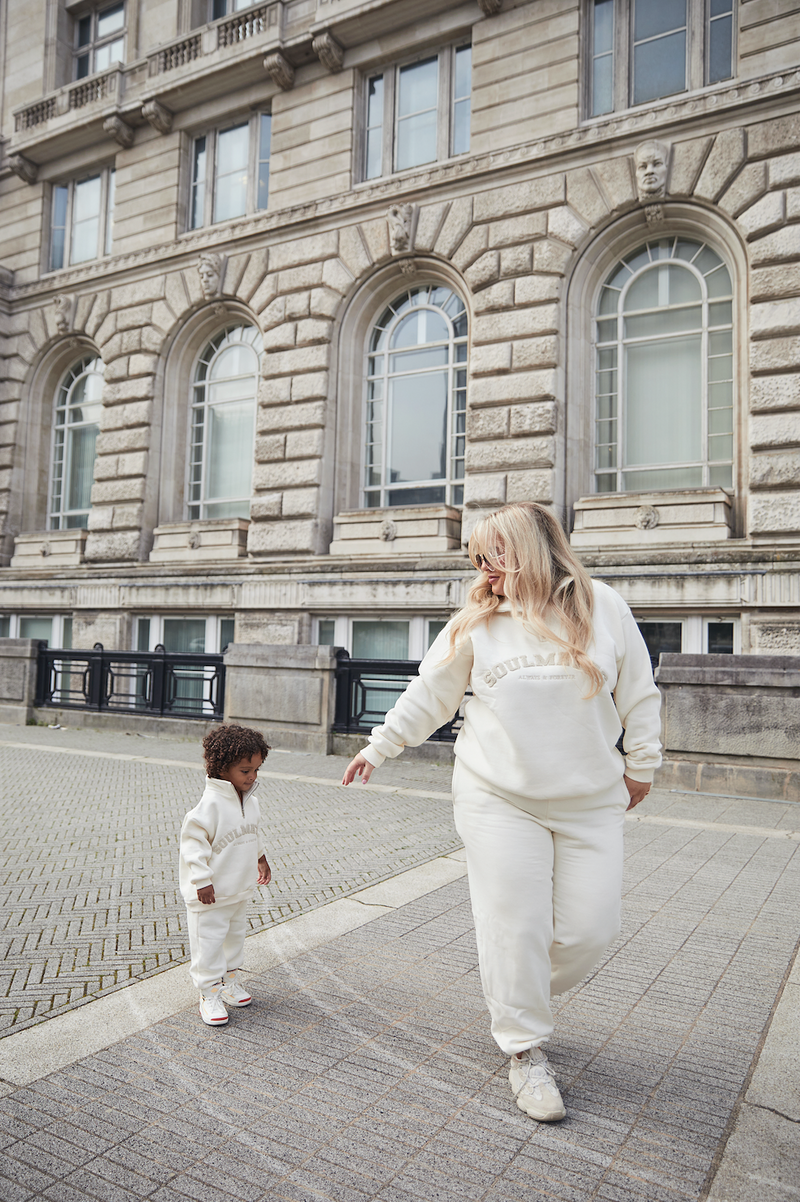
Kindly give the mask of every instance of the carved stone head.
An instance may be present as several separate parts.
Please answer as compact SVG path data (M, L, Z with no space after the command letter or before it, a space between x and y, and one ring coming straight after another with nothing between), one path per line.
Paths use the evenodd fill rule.
M219 295L222 267L222 261L221 256L213 252L202 252L197 267L205 300L209 300Z
M74 298L71 294L59 294L54 298L53 303L55 311L55 322L57 330L60 335L64 335L70 330L71 326Z
M638 198L641 204L650 204L664 199L666 191L667 175L669 156L669 147L661 142L653 140L640 144L635 150L636 179Z
M393 204L387 212L390 246L392 254L402 253L410 249L411 236L414 208L413 204Z

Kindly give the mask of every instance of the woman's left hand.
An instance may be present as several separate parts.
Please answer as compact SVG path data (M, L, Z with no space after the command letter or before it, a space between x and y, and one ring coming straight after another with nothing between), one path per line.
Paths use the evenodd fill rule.
M630 797L630 801L627 810L630 810L639 804L649 792L651 787L650 783L640 782L632 779L625 775L623 779L628 791Z

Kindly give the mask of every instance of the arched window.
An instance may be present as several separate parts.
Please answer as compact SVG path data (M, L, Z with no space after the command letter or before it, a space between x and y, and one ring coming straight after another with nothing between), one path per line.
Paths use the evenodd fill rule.
M595 486L597 493L697 488L706 486L733 487L733 352L731 275L719 254L704 242L673 235L648 241L616 264L602 287L596 312Z
M86 356L75 363L62 379L56 397L52 447L49 528L55 530L88 526L97 436L102 403L103 365L98 357Z
M364 502L367 507L463 503L464 452L466 409L467 316L462 299L450 289L439 285L426 285L406 290L387 306L370 333L367 358L366 445L364 479Z
M188 494L188 515L191 520L249 516L252 480L256 403L260 355L258 347L261 337L257 327L239 324L227 327L207 343L195 368L192 403L192 433Z

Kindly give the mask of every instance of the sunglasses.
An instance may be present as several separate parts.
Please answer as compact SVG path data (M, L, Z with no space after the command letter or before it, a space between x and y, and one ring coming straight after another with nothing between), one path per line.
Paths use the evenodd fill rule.
M489 556L480 554L476 554L474 558L474 562L479 571L496 567L502 569L505 565L505 557L503 552L496 552Z

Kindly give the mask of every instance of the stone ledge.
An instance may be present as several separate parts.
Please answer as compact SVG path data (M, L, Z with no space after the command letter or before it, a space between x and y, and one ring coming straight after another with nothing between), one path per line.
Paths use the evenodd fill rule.
M658 544L670 544L724 541L732 537L732 497L722 488L703 489L632 493L599 494L581 498L574 505L575 524L570 539L572 547L580 550L606 548L615 549L648 548Z
M154 542L149 558L151 563L196 563L200 561L215 561L241 558L247 556L247 535L250 520L238 518L190 521L161 525L154 530Z
M16 536L14 542L14 551L9 567L17 569L52 569L79 566L84 562L85 545L88 533L84 527L60 530L24 532Z
M460 549L461 523L461 510L445 505L368 509L342 512L334 518L335 537L330 546L330 555L417 555L451 551Z

